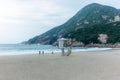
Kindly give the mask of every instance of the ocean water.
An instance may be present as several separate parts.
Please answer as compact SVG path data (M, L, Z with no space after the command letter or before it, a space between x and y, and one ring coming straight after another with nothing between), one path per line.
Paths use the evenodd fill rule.
M57 53L62 51L56 46L48 45L44 45L36 44L32 45L18 44L0 44L0 55L17 55L32 54L39 54L39 51L44 51L45 54L51 54L52 52ZM92 51L105 50L112 49L110 48L96 48L98 47L93 48L81 47L73 47L72 50L73 52L84 51ZM67 48L66 49L67 51Z

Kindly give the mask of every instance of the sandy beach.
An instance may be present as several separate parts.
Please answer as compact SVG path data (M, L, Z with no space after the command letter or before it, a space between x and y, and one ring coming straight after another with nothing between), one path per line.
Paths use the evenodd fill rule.
M120 78L120 50L108 50L104 51L100 51L86 52L82 52L72 53L69 57L67 56L62 57L60 54L42 54L40 55L36 54L32 55L28 55L4 56L0 56L0 80L119 80Z

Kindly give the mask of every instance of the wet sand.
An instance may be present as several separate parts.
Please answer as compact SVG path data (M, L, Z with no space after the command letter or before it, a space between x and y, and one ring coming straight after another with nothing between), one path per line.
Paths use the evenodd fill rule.
M119 80L120 78L120 50L106 50L108 51L103 51L85 52L81 52L73 53L69 56L64 56L64 57L59 54L44 54L38 55L40 54L28 55L4 56L0 56L0 80Z

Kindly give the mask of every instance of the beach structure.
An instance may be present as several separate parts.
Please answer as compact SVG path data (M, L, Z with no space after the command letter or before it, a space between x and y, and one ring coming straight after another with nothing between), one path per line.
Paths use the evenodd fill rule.
M68 40L64 38L60 38L59 40L58 38L58 45L62 52L62 54L60 55L65 56L65 51L64 50L65 46L65 42Z
M65 56L69 56L71 53L71 46L68 44L70 43L68 39L63 38L59 38L61 39L58 39L59 47L61 50L62 54L60 55ZM66 53L65 54L65 50L63 49L68 48L68 52Z

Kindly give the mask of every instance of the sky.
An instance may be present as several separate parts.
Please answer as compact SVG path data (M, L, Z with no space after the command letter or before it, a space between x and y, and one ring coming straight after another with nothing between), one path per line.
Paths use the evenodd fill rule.
M27 40L43 33L51 29L64 23L77 13L77 12L85 6L92 3L100 3L100 4L112 6L118 9L120 9L120 0L0 0L0 44L17 43L19 43L23 41L27 41Z

